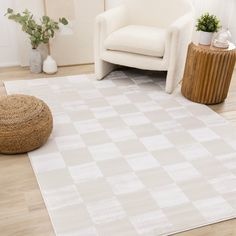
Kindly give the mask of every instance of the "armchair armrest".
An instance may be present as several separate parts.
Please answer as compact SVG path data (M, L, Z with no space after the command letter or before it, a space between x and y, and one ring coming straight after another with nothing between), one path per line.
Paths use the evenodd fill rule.
M126 10L124 6L120 6L107 11L97 16L96 21L96 28L100 28L101 33L106 37L114 31L126 25Z
M102 54L104 50L104 42L108 35L122 27L126 25L126 10L124 6L119 6L121 7L114 8L103 13L97 16L95 26L94 48L95 70L97 79L101 79L111 71L114 69L114 65L113 65L102 60Z
M186 14L182 16L175 21L170 25L168 30L171 32L172 30L172 32L178 30L180 30L185 29L183 28L189 24L192 24L193 22L193 14L191 13L187 13L189 14Z
M194 20L194 16L192 12L191 12L179 18L168 27L168 33L166 47L167 55L169 63L168 77L169 75L171 79L173 77L175 81L169 82L167 78L166 91L171 93L174 89L182 79L183 75L185 62L187 53L187 49L190 42L192 38L193 26Z

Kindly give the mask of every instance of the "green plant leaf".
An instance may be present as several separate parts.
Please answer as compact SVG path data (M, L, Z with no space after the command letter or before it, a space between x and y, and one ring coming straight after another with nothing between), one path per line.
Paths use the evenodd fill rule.
M63 17L59 19L59 22L63 24L64 25L68 25L69 22L68 21L66 18Z
M9 8L7 10L8 15L9 14L13 13L13 9Z
M50 20L51 19L47 16L43 16L42 18L44 22L49 22Z

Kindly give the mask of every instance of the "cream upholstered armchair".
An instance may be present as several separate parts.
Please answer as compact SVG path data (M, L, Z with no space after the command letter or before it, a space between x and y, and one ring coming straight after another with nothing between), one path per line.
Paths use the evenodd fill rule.
M193 9L191 4L191 0L124 0L122 5L107 11L99 15L96 20L95 35L95 71L97 79L102 79L116 67L116 65L120 65L148 70L163 71L168 71L166 81L166 92L171 93L182 78L183 74L187 48L192 36L194 18Z

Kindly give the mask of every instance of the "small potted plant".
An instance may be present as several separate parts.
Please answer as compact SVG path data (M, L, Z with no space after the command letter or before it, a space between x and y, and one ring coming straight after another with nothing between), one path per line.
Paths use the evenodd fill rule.
M14 13L13 9L8 8L7 11L6 15L9 19L14 21L20 24L22 28L22 31L28 34L31 43L32 49L30 55L30 68L31 72L35 73L39 73L42 72L42 58L40 53L37 47L41 44L46 44L49 42L50 38L53 38L55 34L55 31L59 30L59 23L60 23L67 26L68 22L66 18L60 18L58 22L51 19L50 17L46 16L42 16L42 18L38 20L40 22L36 22L33 15L30 11L26 9L23 13Z
M199 43L203 45L210 45L212 40L213 34L219 30L220 26L220 21L215 15L211 15L208 13L204 13L206 14L201 15L201 17L197 19L196 30L201 32L200 33Z

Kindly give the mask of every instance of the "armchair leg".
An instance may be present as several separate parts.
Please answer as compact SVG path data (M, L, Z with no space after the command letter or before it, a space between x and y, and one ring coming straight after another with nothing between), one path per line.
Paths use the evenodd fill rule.
M174 90L176 86L175 84L176 82L176 78L175 80L174 74L170 69L167 73L166 81L166 85L165 89L166 93L167 93L171 94Z
M103 79L118 66L105 61L98 59L95 63L95 75L97 80L101 80Z
M165 91L170 94L173 93L176 88L177 88L181 81L183 77L183 71L178 69L179 70L173 71L175 70L170 70L167 72L166 85Z

